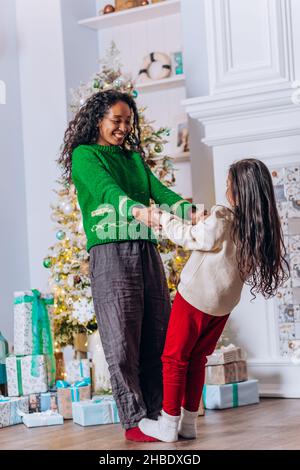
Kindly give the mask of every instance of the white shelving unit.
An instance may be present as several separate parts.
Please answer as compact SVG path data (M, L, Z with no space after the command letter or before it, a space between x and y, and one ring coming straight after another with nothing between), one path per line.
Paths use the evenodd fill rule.
M160 3L154 4L150 4L146 6L137 7L126 10L120 11L85 19L78 22L79 24L94 30L98 30L118 26L127 25L131 23L136 23L142 21L153 19L178 13L180 12L180 0L165 0Z
M135 88L139 91L145 92L150 91L160 90L162 89L173 88L177 86L184 86L185 82L185 77L182 73L181 75L176 75L169 78L164 79L160 80L153 80L142 83L136 82L135 84Z

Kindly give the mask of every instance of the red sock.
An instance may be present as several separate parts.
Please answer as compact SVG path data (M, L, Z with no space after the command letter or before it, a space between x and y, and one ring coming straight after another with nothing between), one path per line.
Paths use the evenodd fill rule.
M158 439L145 435L139 428L138 426L125 430L125 438L128 440L139 442L158 442Z

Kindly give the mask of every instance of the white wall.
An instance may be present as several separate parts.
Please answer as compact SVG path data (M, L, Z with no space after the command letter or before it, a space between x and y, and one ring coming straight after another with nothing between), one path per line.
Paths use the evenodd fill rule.
M63 33L63 46L65 77L65 82L67 98L69 103L70 91L71 88L76 88L80 82L87 82L98 68L98 46L96 33L89 29L79 26L77 22L83 18L90 17L95 15L95 0L90 0L60 0L61 8L61 13Z
M50 218L51 213L50 204L57 199L53 190L57 188L56 180L61 176L56 161L68 121L67 101L70 87L78 85L81 80L86 80L92 72L97 60L97 42L93 33L78 26L77 21L83 16L90 16L94 9L94 1L82 3L78 0L45 0L41 2L37 0L16 0L20 71L23 132L27 209L28 235L28 248L30 271L30 283L28 287L36 287L43 290L47 288L48 272L42 265L43 259L47 254L49 246L55 243L55 228Z
M6 105L0 105L0 147L1 169L0 198L1 227L0 236L0 259L1 263L0 286L0 330L9 341L13 341L13 291L26 288L30 285L29 274L26 198L25 187L21 114L20 91L20 83L18 59L15 2L10 0L0 0L0 78L6 82Z
M50 202L54 200L55 196L53 192L54 184L59 175L55 161L57 157L67 120L62 28L59 0L45 0L41 2L37 0L16 0L20 71L21 83L21 95L24 151L28 231L28 249L30 272L30 288L46 289L48 274L42 263L49 246L53 244L54 239L53 228L50 216Z

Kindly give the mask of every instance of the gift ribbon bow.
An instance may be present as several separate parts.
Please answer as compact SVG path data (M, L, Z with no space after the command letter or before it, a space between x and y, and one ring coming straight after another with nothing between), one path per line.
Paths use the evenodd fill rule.
M36 289L32 289L32 296L28 295L18 297L14 300L14 304L19 304L25 302L32 302L32 353L31 374L34 378L39 376L38 358L37 356L41 354L48 356L48 370L50 381L50 386L54 385L56 370L52 336L49 317L46 305L51 305L55 302L53 298L42 298L40 292Z
M61 388L70 388L71 392L71 396L72 402L75 402L80 401L80 393L79 388L87 386L91 384L91 382L90 378L84 378L84 379L74 382L76 383L70 384L69 382L62 380L60 380L56 382L56 386L58 389Z

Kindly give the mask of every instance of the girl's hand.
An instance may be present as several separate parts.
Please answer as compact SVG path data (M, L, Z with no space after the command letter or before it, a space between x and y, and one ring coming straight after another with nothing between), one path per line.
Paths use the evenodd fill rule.
M204 221L209 215L207 211L208 210L201 211L197 210L192 212L191 219L192 225L195 225L201 221Z

